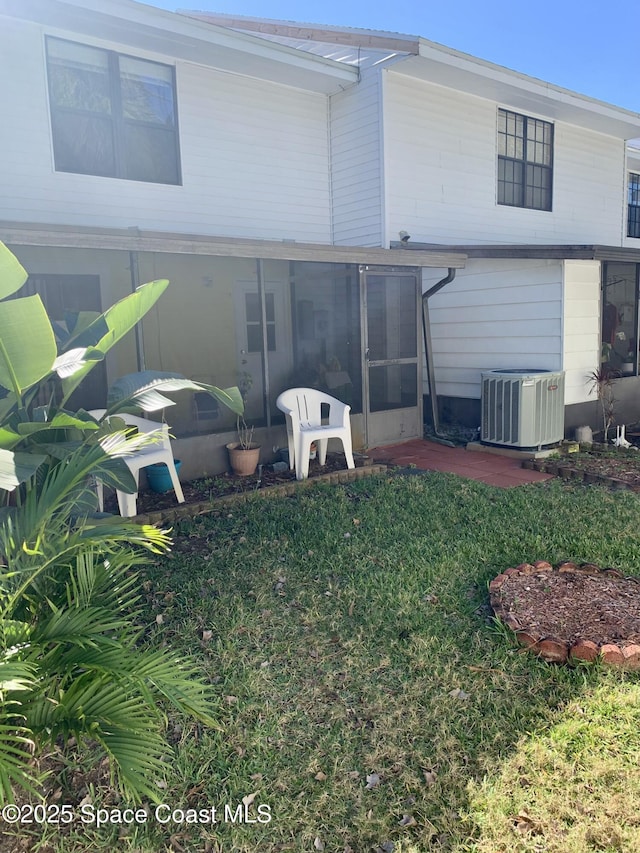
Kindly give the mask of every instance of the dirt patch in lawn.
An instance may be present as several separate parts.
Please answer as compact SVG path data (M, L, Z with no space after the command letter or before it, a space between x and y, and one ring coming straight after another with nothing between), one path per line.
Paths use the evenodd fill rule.
M614 569L602 569L592 564L561 563L556 570L544 561L508 569L490 583L491 604L498 618L514 631L520 643L550 661L593 660L600 656L606 662L640 670L640 578L626 577Z

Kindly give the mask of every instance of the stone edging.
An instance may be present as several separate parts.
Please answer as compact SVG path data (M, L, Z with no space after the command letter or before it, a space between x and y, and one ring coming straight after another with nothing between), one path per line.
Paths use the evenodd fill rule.
M213 512L228 504L241 503L261 497L266 497L274 495L292 495L301 488L307 488L318 483L327 483L334 484L351 482L372 475L387 473L387 466L382 464L373 464L357 468L328 473L301 481L294 481L245 492L228 494L220 497L191 504L184 504L150 513L136 516L131 520L139 524L157 524L172 523L182 519Z
M556 568L546 561L537 561L532 564L523 563L496 576L489 584L490 602L496 617L513 631L520 644L549 662L559 663L587 661L592 662L598 659L605 664L636 670L640 669L640 645L635 643L624 645L610 643L598 644L593 641L580 639L572 644L554 636L544 635L521 623L517 617L502 606L501 587L512 575L524 575L555 571L624 578L621 572L611 568L603 569L594 564L586 563L578 565L569 561L560 562Z
M567 480L574 480L591 484L598 484L605 485L614 490L621 490L638 491L638 486L621 479L578 468L572 466L569 457L561 459L527 459L522 461L521 468L551 474Z

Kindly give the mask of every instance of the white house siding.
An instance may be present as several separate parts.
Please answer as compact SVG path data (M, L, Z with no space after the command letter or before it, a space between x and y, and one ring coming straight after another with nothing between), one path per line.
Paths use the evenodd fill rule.
M565 405L585 402L594 398L589 392L588 375L598 367L600 346L600 282L601 274L599 261L579 260L565 260L564 265L564 343L563 362L565 373Z
M331 174L333 209L333 242L340 245L382 246L383 222L381 120L380 104L381 94L381 81L379 71L373 71L359 83L330 98Z
M179 62L176 71L183 186L173 186L58 172L54 169L47 95L44 38L45 33L82 42L70 32L49 32L36 25L3 18L0 78L11 83L1 87L0 103L5 129L0 167L0 217L8 220L152 229L229 236L330 242L327 117L328 103L325 96ZM94 42L99 46L171 64L170 57L146 53L112 43Z
M429 300L429 306L437 390L439 396L480 399L482 371L503 368L519 368L559 370L562 365L562 262L547 260L517 260L469 259L466 269L457 271L455 279ZM423 270L423 293L439 279L435 271Z
M497 205L497 106L509 109L509 104L501 104L414 79L389 70L385 72L384 92L387 214L389 239L397 239L398 230L409 231L414 241L445 243L595 243L621 245L621 187L625 153L623 141L555 121L553 211L537 211Z

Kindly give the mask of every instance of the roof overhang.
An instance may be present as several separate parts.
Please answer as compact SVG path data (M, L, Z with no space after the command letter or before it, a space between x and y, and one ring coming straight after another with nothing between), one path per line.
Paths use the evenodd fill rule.
M528 259L589 260L628 262L640 263L640 248L612 246L593 244L479 244L451 245L424 243L416 243L402 244L398 242L391 242L391 248L397 250L403 247L408 252L416 251L421 254L425 251L436 251L461 253L469 259L479 258L494 259Z
M551 120L564 122L625 140L640 137L640 114L591 98L426 40L420 39L419 55L397 59L388 70L490 100L522 112L546 117Z
M148 252L246 258L319 262L381 266L408 267L464 268L466 258L464 253L437 248L408 252L391 249L306 243L294 241L273 241L149 231L143 231L137 228L115 229L23 223L0 222L0 240L11 245Z
M0 0L0 15L33 22L57 32L84 38L117 43L126 49L141 50L235 74L266 80L275 83L324 94L332 94L357 81L357 69L250 35L129 0Z

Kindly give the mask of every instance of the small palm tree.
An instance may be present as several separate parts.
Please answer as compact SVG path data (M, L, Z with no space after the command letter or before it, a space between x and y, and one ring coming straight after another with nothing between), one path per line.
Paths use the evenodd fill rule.
M602 365L601 367L593 371L589 374L588 379L590 383L589 393L596 393L599 402L601 407L603 422L604 443L608 442L608 432L615 419L614 402L614 386L615 382L620 376L620 371Z
M93 495L86 473L99 471L107 456L99 445L80 448L68 457L65 465L48 471L39 491L29 491L23 504L6 510L0 522L0 548L4 564L0 568L0 700L0 801L12 799L16 787L33 791L37 781L29 767L33 747L75 737L79 744L96 741L110 759L114 781L123 794L136 801L145 796L158 801L160 791L153 782L163 777L166 767L161 757L171 751L163 736L163 705L168 704L215 727L213 694L198 678L195 667L167 650L155 650L141 646L137 607L139 584L134 569L145 561L145 552L163 553L170 543L167 532L150 525L142 527L119 517L95 519L74 516L74 508ZM127 452L128 438L123 434L113 454Z

